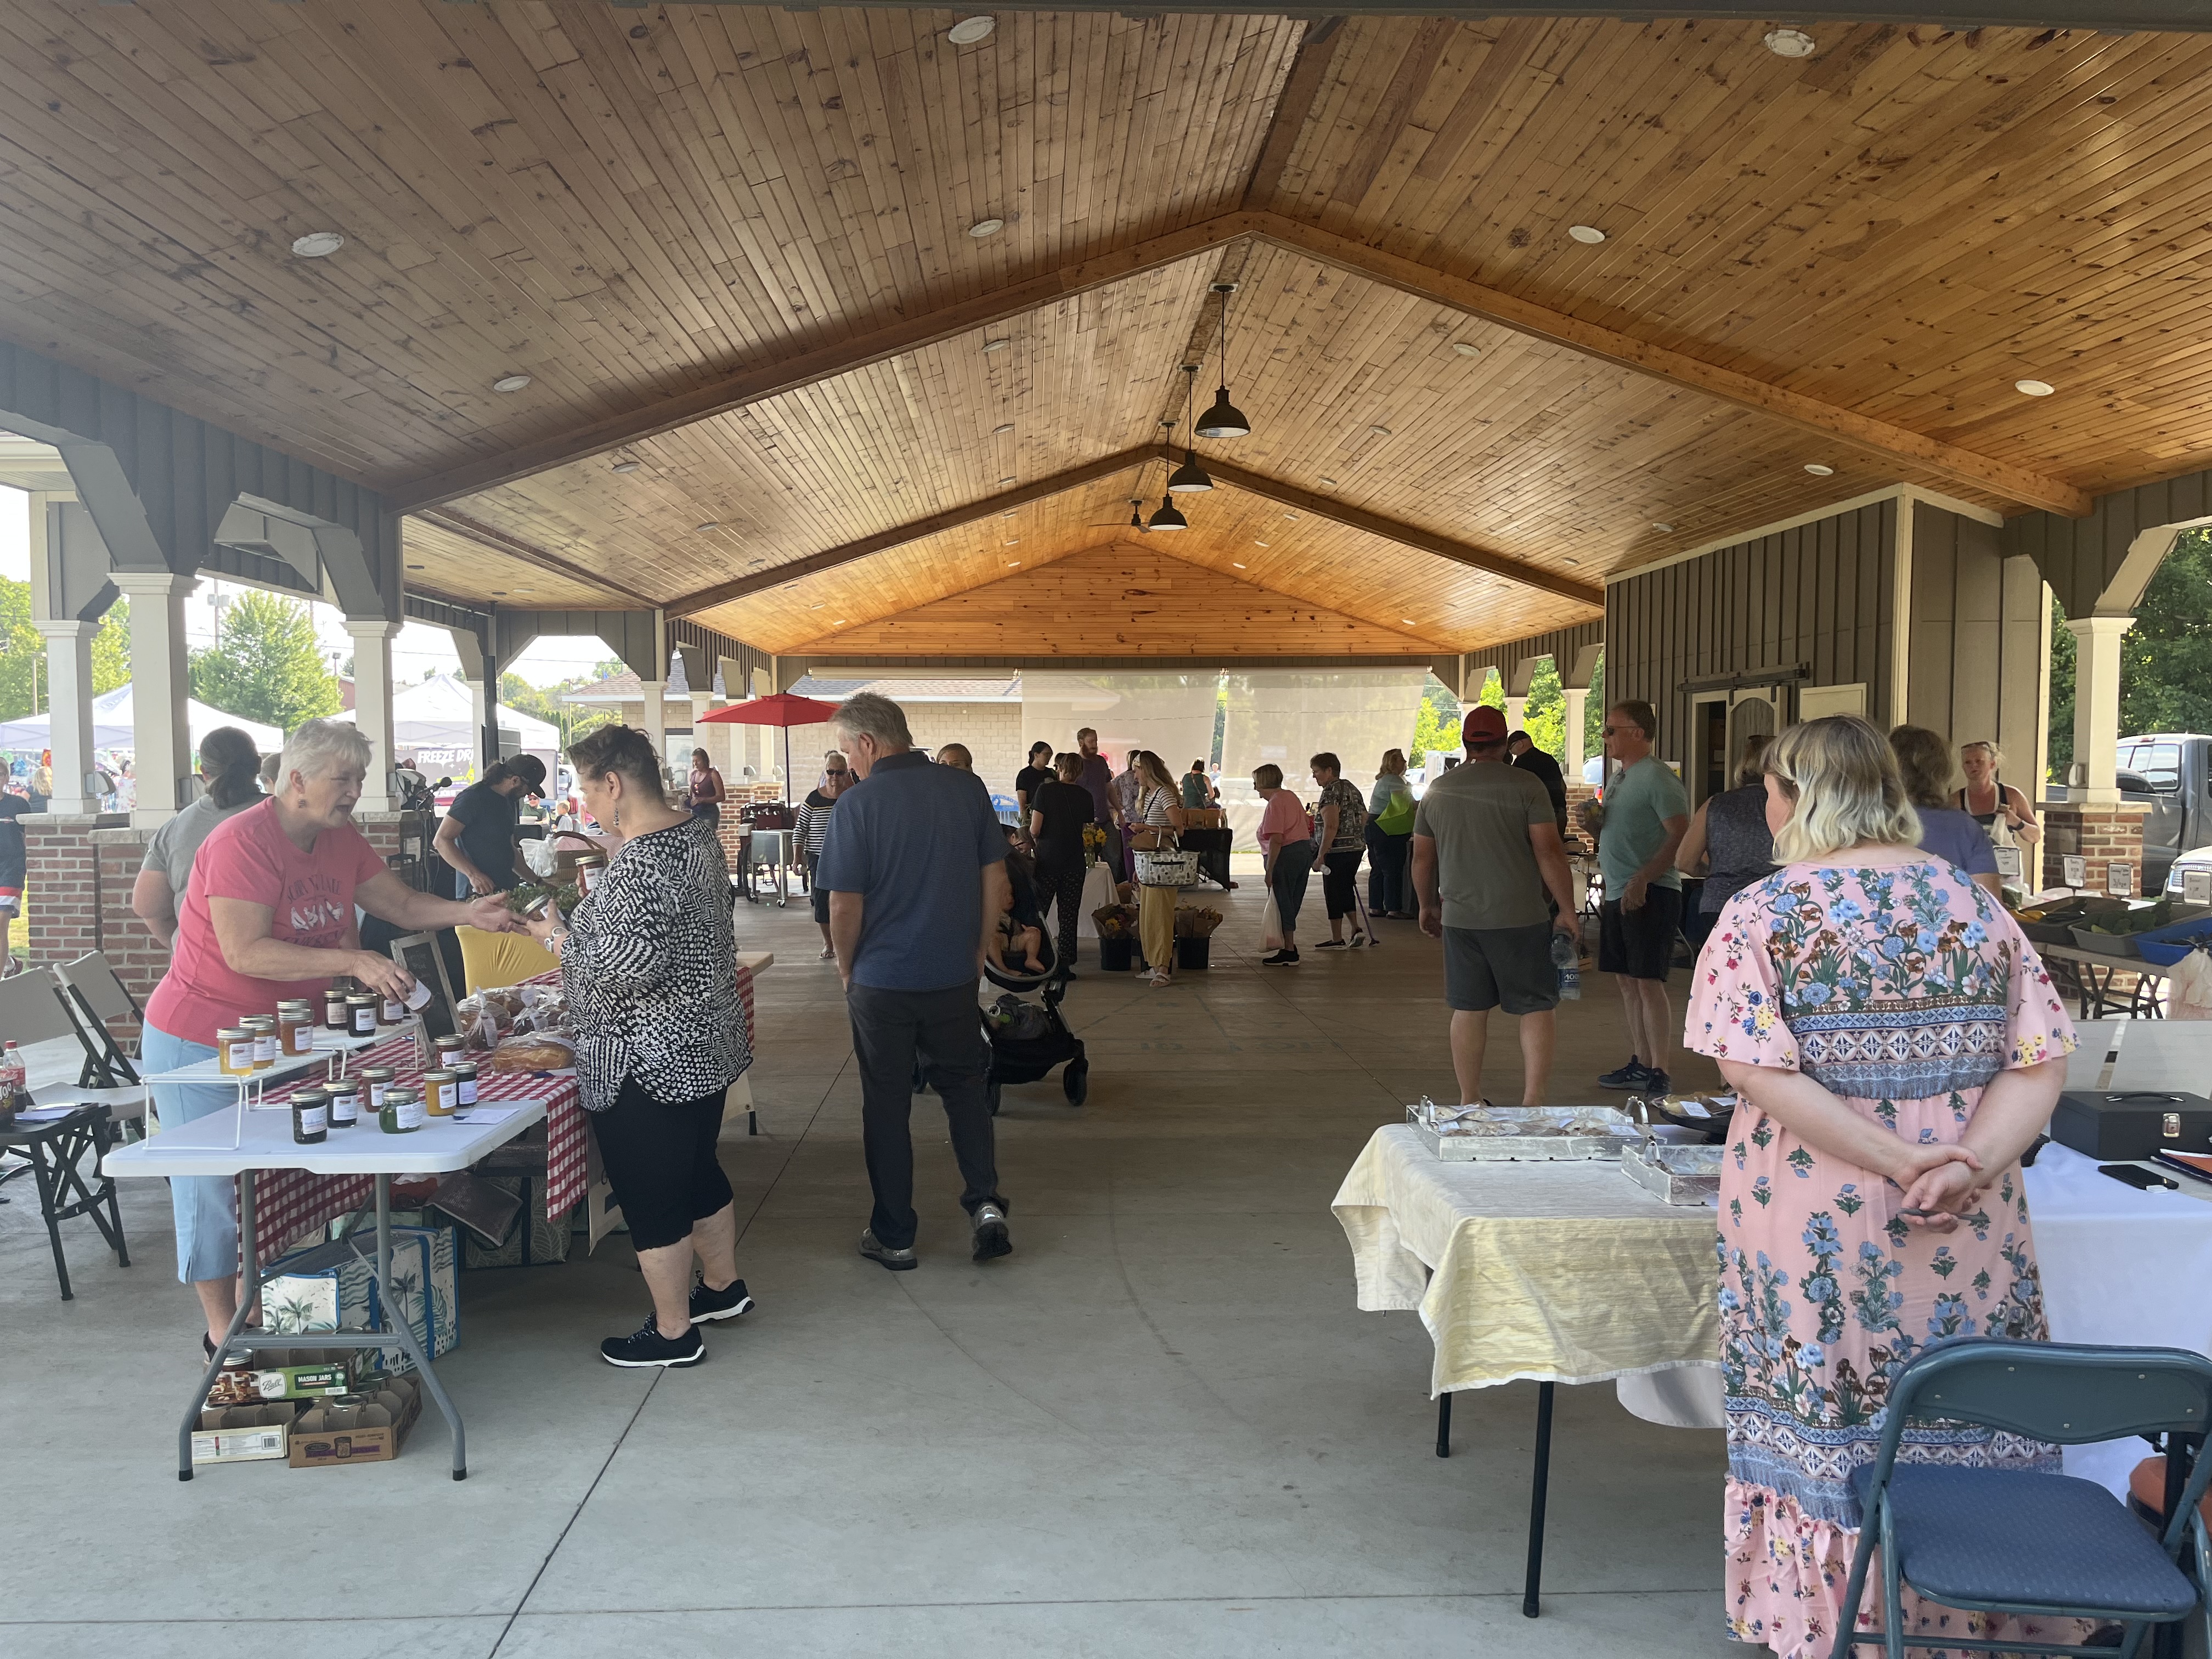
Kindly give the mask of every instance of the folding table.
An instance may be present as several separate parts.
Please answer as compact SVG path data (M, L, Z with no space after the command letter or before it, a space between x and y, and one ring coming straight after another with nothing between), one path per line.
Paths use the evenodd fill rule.
M449 1118L428 1118L420 1130L404 1135L386 1134L365 1108L356 1127L330 1131L324 1143L309 1146L294 1142L289 1106L255 1106L246 1101L106 1153L101 1169L115 1177L237 1176L243 1279L257 1293L242 1297L229 1330L197 1386L179 1427L179 1479L191 1480L191 1437L226 1355L258 1347L296 1346L300 1335L245 1331L246 1317L266 1279L258 1258L254 1198L258 1171L305 1170L313 1174L373 1177L376 1231L374 1263L385 1329L313 1334L314 1346L379 1349L396 1343L406 1352L450 1429L453 1480L466 1478L465 1426L407 1321L390 1318L394 1299L382 1292L391 1273L390 1185L393 1175L443 1174L466 1168L545 1116L542 1100L496 1100L488 1096ZM219 1079L215 1062L209 1061L163 1078L198 1083Z

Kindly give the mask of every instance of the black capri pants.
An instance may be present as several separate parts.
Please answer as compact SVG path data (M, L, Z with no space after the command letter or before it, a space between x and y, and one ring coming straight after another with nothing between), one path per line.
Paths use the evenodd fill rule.
M1333 921L1352 914L1357 907L1356 873L1364 855L1364 848L1331 850L1322 857L1324 900L1328 918Z
M590 1115L603 1165L636 1250L659 1249L684 1242L697 1221L714 1216L733 1201L733 1192L719 1161L717 1145L724 1110L725 1090L690 1102L665 1103L655 1098L632 1076L611 1109Z

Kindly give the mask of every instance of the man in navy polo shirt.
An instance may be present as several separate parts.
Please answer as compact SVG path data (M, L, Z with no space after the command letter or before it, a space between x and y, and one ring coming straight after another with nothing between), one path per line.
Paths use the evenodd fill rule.
M841 797L817 866L816 886L828 893L832 942L846 994L862 1085L864 1151L875 1203L870 1225L860 1238L860 1253L895 1271L917 1267L909 1116L916 1055L944 1103L972 1228L973 1259L981 1262L1011 1252L1005 1202L997 1190L994 1130L986 1091L988 1051L980 1030L975 988L987 952L996 956L996 923L1011 904L1005 839L982 781L968 770L933 764L915 752L904 712L887 697L862 691L842 702L833 723L858 781Z

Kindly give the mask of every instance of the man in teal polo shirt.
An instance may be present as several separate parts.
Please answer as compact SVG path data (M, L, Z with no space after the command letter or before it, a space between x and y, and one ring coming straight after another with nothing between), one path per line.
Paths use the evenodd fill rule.
M1008 848L983 782L966 769L933 764L915 750L904 713L890 699L864 691L842 702L833 722L857 782L841 796L816 867L816 887L827 893L833 947L846 992L862 1092L863 1146L875 1205L859 1251L893 1271L916 1267L910 1112L916 1058L942 1099L971 1224L973 1259L980 1262L1010 1253L1006 1203L997 1189L994 1128L985 1086L988 1057L978 1017L975 985L1012 896L1004 865Z
M1649 702L1633 698L1610 706L1602 729L1606 755L1623 768L1606 791L1598 855L1606 894L1601 914L1599 965L1619 986L1633 1050L1626 1066L1597 1079L1603 1087L1654 1094L1668 1092L1674 1033L1667 987L1681 916L1680 880L1674 859L1689 823L1686 795L1680 778L1651 752L1656 736L1656 712Z

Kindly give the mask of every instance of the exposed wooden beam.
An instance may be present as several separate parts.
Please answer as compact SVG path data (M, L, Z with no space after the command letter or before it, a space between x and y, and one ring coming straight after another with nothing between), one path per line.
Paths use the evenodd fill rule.
M2088 514L2091 496L2065 483L1546 307L1270 211L1239 210L1086 259L846 341L827 343L571 432L398 486L390 493L395 510L413 511L592 456L738 407L775 397L1029 313L1060 299L1252 237L1420 298L1773 418L1951 483L2074 518Z
M2030 469L2012 465L1570 315L1282 216L1268 213L1249 216L1267 222L1256 233L1266 241L1407 293L1778 420L1959 485L2069 517L2085 516L2092 505L2088 493Z
M595 587L629 601L632 605L647 610L657 608L655 600L615 580L564 559L498 529L449 509L417 512L424 522L548 572Z
M550 438L396 485L386 492L395 510L414 511L569 464L738 408L766 400L1025 314L1064 299L1207 252L1253 234L1258 226L1246 215L1232 213L1085 258L872 331L780 357L769 356L702 386Z
M1209 453L1200 462L1216 482L1342 525L1535 589L1601 610L1605 602L1604 587L1569 577L1500 552L1458 541L1249 471ZM1158 456L1171 462L1181 460L1176 452L1159 446Z
M672 617L690 614L787 584L939 533L957 530L1021 507L1150 464L1164 453L1158 445L1150 445L1105 457L962 507L951 509L668 601L665 609Z

